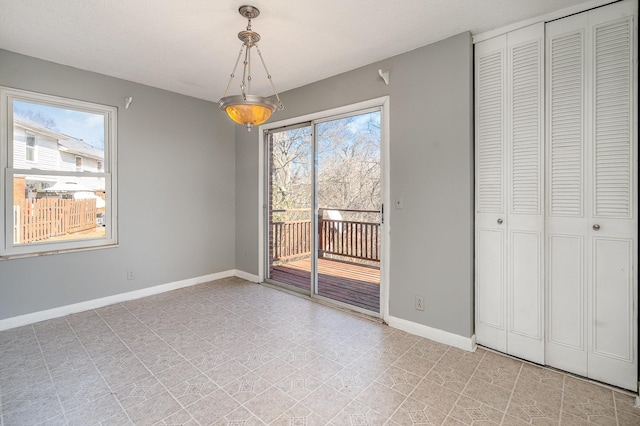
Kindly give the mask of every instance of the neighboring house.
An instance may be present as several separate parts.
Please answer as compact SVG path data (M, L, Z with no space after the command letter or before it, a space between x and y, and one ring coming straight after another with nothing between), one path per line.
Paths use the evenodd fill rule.
M76 138L54 131L21 116L14 115L13 167L17 169L30 170L44 170L78 172L103 172L104 151ZM104 192L104 179L90 177L26 175L22 180L14 179L14 199L29 198L35 198L37 194L55 185L59 186L68 184L77 185L78 190Z

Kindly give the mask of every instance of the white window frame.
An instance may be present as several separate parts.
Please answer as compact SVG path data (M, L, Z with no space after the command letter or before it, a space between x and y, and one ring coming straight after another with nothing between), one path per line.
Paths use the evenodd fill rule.
M76 172L82 172L83 170L83 161L81 156L76 155L75 158L75 168Z
M114 247L118 245L117 228L117 108L109 106L0 86L0 200L4 221L0 226L0 259L6 259L102 248ZM26 173L33 175L91 177L100 177L105 179L106 202L105 209L105 237L60 241L42 242L23 244L14 243L13 216L13 184L14 176ZM79 171L13 169L13 142L14 134L13 100L47 105L102 115L105 121L103 170L95 172Z

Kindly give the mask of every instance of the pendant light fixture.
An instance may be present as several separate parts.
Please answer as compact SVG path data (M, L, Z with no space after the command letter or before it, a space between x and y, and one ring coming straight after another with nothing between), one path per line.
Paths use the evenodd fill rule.
M285 109L276 90L257 43L261 39L260 35L251 29L251 21L259 15L260 11L256 7L244 5L239 8L239 13L249 21L245 31L238 32L238 37L243 43L224 94L217 104L225 111L232 120L239 124L246 126L249 132L254 125L259 125L267 121L273 112ZM272 89L275 94L275 100L250 94L252 81L251 70L251 50L255 47ZM226 96L235 76L238 65L244 55L242 78L239 95Z

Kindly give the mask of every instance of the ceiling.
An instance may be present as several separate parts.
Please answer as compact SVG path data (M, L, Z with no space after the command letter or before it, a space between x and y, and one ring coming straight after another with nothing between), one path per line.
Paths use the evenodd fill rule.
M251 27L263 37L259 45L276 87L281 92L316 81L435 42L467 30L475 34L578 4L585 0L257 0L0 0L0 48L11 51L216 102L222 96L241 45L236 34L245 28L247 22L238 12L239 5L248 4L258 7L261 13ZM253 64L253 93L263 95L272 94L256 60Z

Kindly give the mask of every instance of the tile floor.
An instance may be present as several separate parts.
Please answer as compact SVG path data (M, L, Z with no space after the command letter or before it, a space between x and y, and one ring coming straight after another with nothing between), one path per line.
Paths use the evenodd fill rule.
M633 407L633 396L480 349L473 354L425 339L340 311L263 286L231 278L0 332L0 425L264 425L368 425L559 424L640 425L640 410Z

